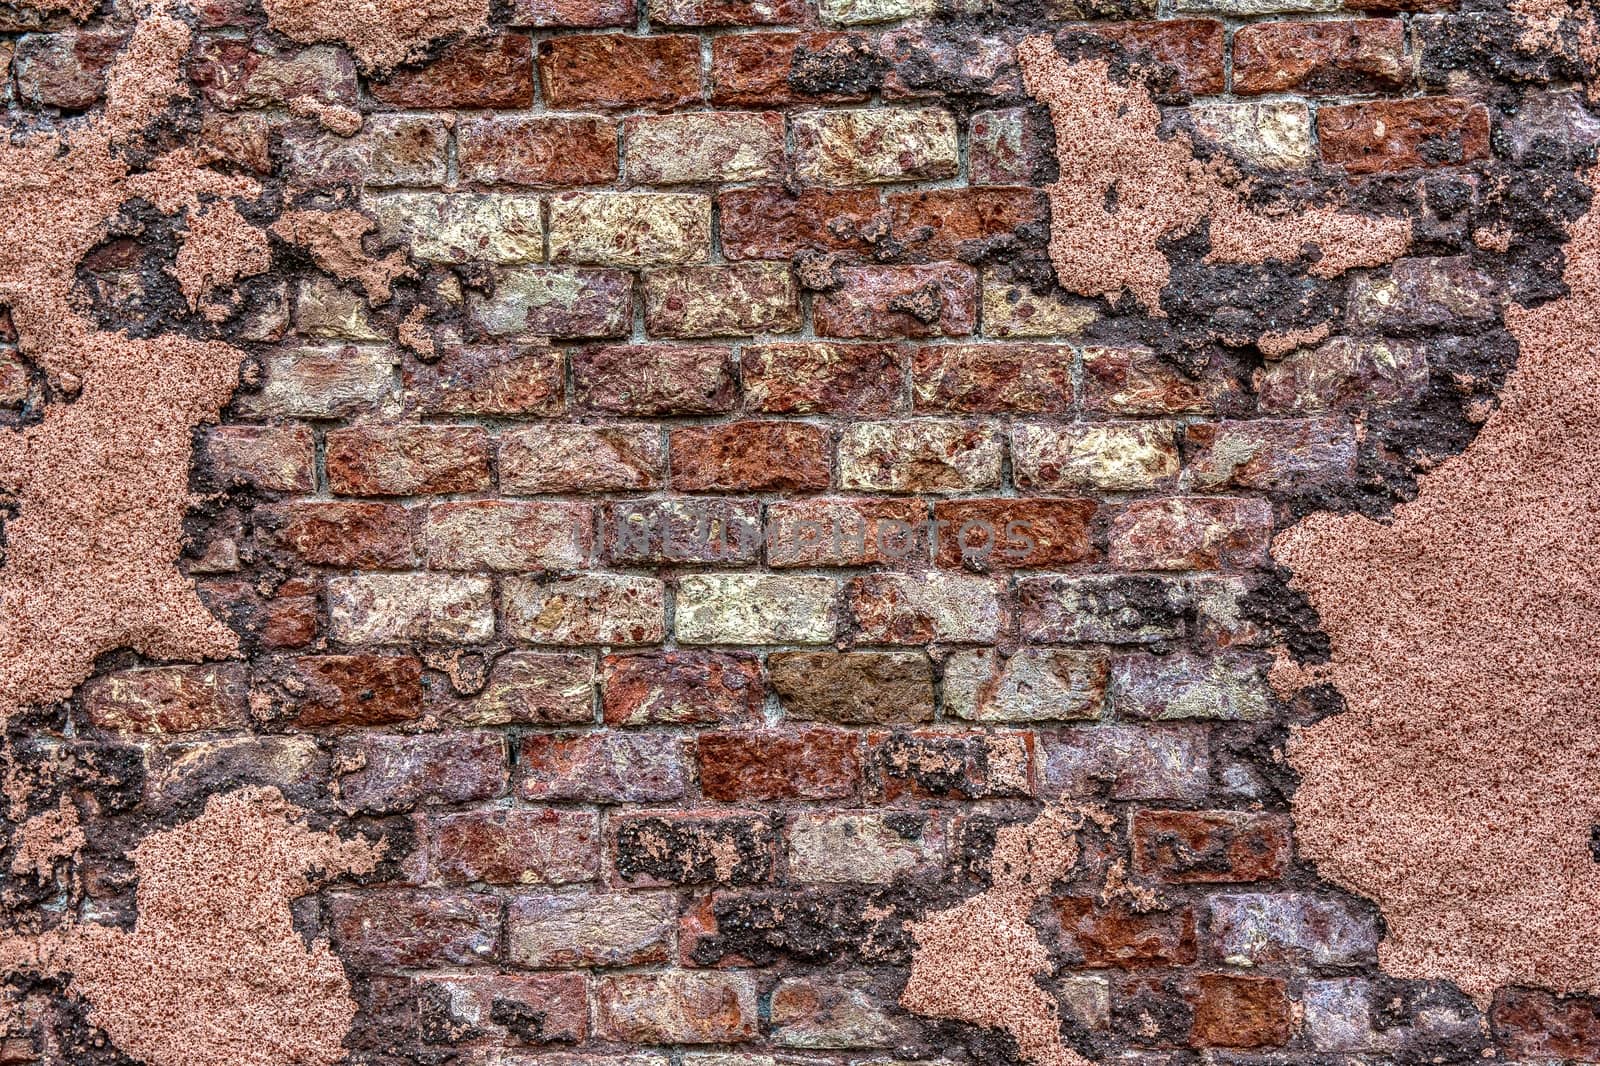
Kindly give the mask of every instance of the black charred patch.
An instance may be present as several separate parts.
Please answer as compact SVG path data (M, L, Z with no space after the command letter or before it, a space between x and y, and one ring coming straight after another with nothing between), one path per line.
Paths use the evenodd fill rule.
M616 862L619 875L627 882L645 878L677 884L723 883L733 885L750 885L768 880L771 875L778 828L770 819L724 819L686 822L681 820L643 817L624 821L617 831ZM731 867L724 868L725 856L731 853L735 857Z
M867 94L879 90L889 65L867 38L851 35L831 40L821 48L813 49L802 44L795 49L787 77L788 86L798 93L815 96Z

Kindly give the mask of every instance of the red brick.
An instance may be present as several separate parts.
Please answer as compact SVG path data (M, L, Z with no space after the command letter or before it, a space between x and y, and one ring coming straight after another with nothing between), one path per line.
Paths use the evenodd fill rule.
M786 799L842 799L855 795L862 775L857 734L838 730L818 729L812 730L723 732L702 734L697 740L696 753L702 790L707 799L725 802L765 802Z
M719 105L783 105L808 102L845 102L865 100L869 93L865 90L813 92L805 88L804 74L822 61L869 47L863 35L838 33L758 33L717 36L712 43L712 102ZM827 84L827 79L815 79L821 84Z
M894 240L910 255L932 258L974 260L995 249L998 242L1026 226L1049 222L1048 200L1042 189L987 186L978 188L944 189L888 195Z
M1195 377L1185 373L1150 349L1139 347L1092 346L1085 349L1081 398L1085 410L1097 413L1127 415L1151 415L1210 412L1230 404L1240 393L1239 385L1221 371L1208 368Z
M915 350L912 362L915 409L991 413L1018 411L1034 413L1065 413L1072 409L1074 394L1072 379L1075 356L1071 347L1033 344L956 344L922 346Z
M1288 1042L1291 1030L1291 1006L1282 979L1213 974L1194 977L1187 996L1194 1014L1189 1041L1195 1047L1255 1048L1281 1046Z
M518 975L496 974L421 977L418 983L418 1022L421 1039L428 1044L476 1043L486 1039L508 1045L582 1042L586 1036L588 1023L587 982L582 973Z
M470 492L485 489L489 485L488 436L481 427L426 424L342 428L327 432L325 458L329 487L335 494L372 496Z
M458 153L462 179L471 182L557 188L610 184L618 175L618 143L615 122L595 117L520 116L487 117L461 123L458 129Z
M217 487L244 486L267 492L308 493L314 490L315 439L310 427L300 425L259 426L231 425L215 427L206 432L203 445L203 468Z
M783 25L805 20L807 10L804 0L649 0L649 11L652 24L675 27L706 26L748 26Z
M603 662L603 709L605 723L614 726L679 725L731 725L759 723L765 696L760 662L754 655L695 651L664 651L606 656Z
M1565 997L1540 989L1504 989L1495 996L1489 1015L1496 1041L1510 1057L1523 1060L1550 1059L1593 1061L1600 1058L1600 999L1587 996Z
M787 414L831 413L836 414L879 415L898 413L905 409L906 353L902 347L890 344L838 344L819 342L746 345L741 353L741 374L746 410Z
M564 406L564 358L561 350L537 345L509 345L501 346L463 346L445 349L436 363L408 362L403 371L403 383L409 395L415 399L419 415L450 415L550 416L561 413Z
M438 56L420 67L405 67L369 84L373 98L389 106L425 109L443 108L504 109L528 108L533 104L534 75L531 37L514 33L491 38L464 39L447 46Z
M478 811L430 816L427 825L429 864L433 875L446 884L480 883L493 884L562 884L595 880L599 870L600 830L598 815L593 809L539 808L501 811Z
M556 109L579 109L670 108L701 99L699 38L687 35L640 37L617 34L560 37L539 42L539 68L548 107Z
M1459 6L1459 0L1351 0L1345 6L1352 10L1388 14L1407 12L1432 12L1452 10ZM1419 22L1418 29L1422 28Z
M441 570L533 572L543 570L572 570L586 565L592 550L592 516L588 505L565 502L486 500L466 500L432 505L428 510L425 534L428 567Z
M1258 23L1240 28L1233 37L1234 92L1244 94L1296 91L1321 94L1341 94L1389 91L1404 87L1411 72L1404 53L1404 24L1396 19L1351 19L1322 22L1290 22Z
M1075 943L1085 966L1098 968L1111 967L1127 969L1133 968L1183 966L1195 963L1198 956L1196 918L1193 909L1187 906L1149 912L1138 911L1120 902L1106 904L1089 897L1064 897L1053 900L1053 907L1069 943Z
M670 434L669 459L673 488L684 491L818 491L827 489L831 475L831 440L827 428L798 422L737 422L716 426L675 429Z
M755 1038L758 1029L757 998L753 979L749 974L708 971L670 971L662 973L621 975L600 979L596 991L598 1033L608 1039L629 1043L672 1044L740 1043Z
M692 884L746 885L767 881L772 874L778 833L774 819L757 815L706 816L698 813L664 813L652 811L613 817L608 824L608 854L617 878L632 888Z
M1175 89L1195 95L1212 95L1224 92L1223 60L1225 48L1223 23L1208 19L1174 19L1162 21L1099 23L1082 27L1081 32L1094 35L1122 46L1131 56L1171 66L1176 74Z
M484 894L462 893L430 893L394 890L340 893L329 899L329 921L340 956L356 965L386 967L430 967L464 965L496 959L501 923L499 898Z
M981 499L977 500L941 500L934 504L934 519L938 538L936 560L941 567L965 567L980 571L1064 566L1098 559L1090 527L1098 507L1093 501L1082 499Z
M258 640L264 649L303 648L316 637L319 609L314 586L304 581L286 581L270 596L263 594L254 582L230 580L199 583L199 592L208 608L226 620L232 628L246 638Z
M606 561L615 566L653 566L672 563L750 564L759 560L761 549L760 501L749 499L679 497L608 502L602 523Z
M1483 104L1464 99L1439 97L1362 103L1320 108L1317 114L1317 132L1323 160L1359 174L1458 164L1489 156L1489 115Z
M851 499L774 500L767 508L767 560L770 567L892 565L925 560L928 555L927 518L925 504L915 500Z
M299 728L346 727L390 725L417 719L422 714L422 674L420 661L408 656L352 655L301 656L288 662L284 671L273 678L277 690L286 696L287 711Z
M578 405L593 410L632 415L700 414L732 411L735 402L731 349L719 346L650 344L597 346L576 350L572 357L574 396Z
M1272 529L1272 506L1265 500L1224 497L1175 497L1166 499L1132 502L1114 517L1110 535L1109 559L1117 568L1168 570L1246 568L1265 566Z
M976 330L977 274L970 268L959 264L941 263L922 266L865 266L840 268L841 289L816 295L813 305L814 326L818 336L878 339L903 337L964 336Z
M1285 816L1258 812L1140 810L1134 814L1131 831L1135 870L1139 876L1176 884L1197 883L1237 883L1277 878L1287 870L1291 848L1289 826Z
M512 0L512 26L592 28L633 25L636 21L636 9L634 0Z
M340 775L336 788L342 806L354 811L385 812L405 809L422 800L457 803L487 799L503 793L506 782L506 752L503 739L494 733L466 732L410 736L356 735L340 743L341 764L350 768Z
M582 800L602 802L653 802L680 798L686 789L682 755L677 737L666 733L602 733L563 735L544 734L524 736L519 749L517 793L521 798L535 800Z
M790 259L804 251L870 253L872 240L887 233L888 220L875 190L838 191L807 189L794 194L774 185L721 192L718 196L721 241L724 254L729 259Z
M253 513L258 537L266 546L291 552L310 565L358 569L409 568L416 560L415 542L420 513L399 504L309 500L286 504L258 506Z
M123 670L93 679L84 685L82 696L83 711L95 728L118 732L155 734L242 728L247 725L245 676L243 664L168 666Z

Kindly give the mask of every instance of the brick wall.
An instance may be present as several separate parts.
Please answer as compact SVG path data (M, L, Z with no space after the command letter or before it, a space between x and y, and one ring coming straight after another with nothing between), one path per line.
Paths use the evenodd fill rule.
M193 666L110 655L74 700L12 723L8 767L60 767L33 804L73 798L89 842L47 879L13 878L6 900L13 926L133 919L132 841L196 815L208 795L247 784L274 785L322 826L384 842L385 863L300 901L302 931L332 937L361 1009L347 1046L367 1066L756 1066L1018 1061L1009 1036L900 1009L917 919L982 891L996 832L1059 803L1109 812L1082 832L1083 857L1034 911L1069 1044L1093 1060L1317 1061L1344 1055L1436 1061L1600 1056L1600 1004L1511 989L1483 1008L1447 985L1390 979L1377 967L1378 911L1295 858L1286 730L1336 708L1330 689L1280 701L1265 680L1275 645L1314 658L1326 642L1269 557L1272 534L1312 509L1386 511L1430 465L1466 446L1515 357L1502 310L1558 291L1560 223L1582 208L1575 174L1597 132L1566 51L1520 47L1517 17L1491 0L1210 0L953 4L908 0L520 0L497 5L491 33L435 45L427 61L373 76L337 46L290 47L249 0L200 4L186 137L275 190L259 211L355 205L415 267L399 291L432 314L432 354L402 345L396 308L281 245L220 330L252 355L228 418L197 434L185 569L246 645L241 661ZM1242 168L1266 198L1337 202L1413 220L1412 252L1391 266L1316 279L1300 264L1212 267L1194 239L1174 243L1163 315L1060 290L1049 269L1050 184L1059 154L1046 109L1024 94L1014 48L1037 31L1149 81L1171 124ZM63 124L95 106L133 14L114 2L79 27L64 16L0 15L12 121ZM207 329L173 301L160 220L128 209L128 224L79 270L82 296L107 323L150 331ZM60 987L17 980L0 1062L127 1063ZM63 401L8 347L0 392L14 423ZM362 122L350 137L317 125L317 108L354 108ZM1252 338L1311 325L1313 339L1279 350Z

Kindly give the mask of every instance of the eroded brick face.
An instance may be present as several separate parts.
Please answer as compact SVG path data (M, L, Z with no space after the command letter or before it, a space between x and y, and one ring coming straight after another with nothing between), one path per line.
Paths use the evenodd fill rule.
M63 919L130 928L139 905L129 850L244 785L276 788L318 828L383 846L372 872L317 885L295 908L296 932L330 940L357 1006L347 1061L370 1066L1075 1066L1029 1054L1012 1030L902 1006L911 968L942 965L912 927L994 889L997 839L1048 812L1083 811L1075 858L1026 911L1045 968L1029 977L1073 1056L1131 1065L1600 1059L1600 999L1507 987L1486 1003L1381 969L1379 911L1297 858L1285 737L1335 709L1326 693L1280 698L1267 681L1277 651L1320 662L1327 640L1272 562L1273 537L1317 510L1383 515L1477 432L1516 356L1505 308L1559 296L1561 230L1587 198L1572 179L1600 139L1576 24L1528 29L1513 5L1432 0L1211 0L949 4L904 0L516 0L391 70L369 69L338 43L294 44L253 0L199 4L188 108L127 158L194 139L221 172L262 182L249 219L348 204L374 223L348 252L358 264L397 255L389 299L278 240L268 270L191 307L171 281L192 218L145 200L107 207L117 221L78 269L75 292L106 330L221 338L245 352L240 389L221 422L196 430L180 567L241 642L235 658L195 664L113 650L71 700L15 718L2 751L16 827L67 799L86 829L83 846L34 868L19 827L0 833L6 927L34 931ZM1194 136L1197 160L1284 220L1306 201L1408 222L1405 256L1327 278L1314 234L1295 261L1213 262L1213 210L1160 246L1171 275L1156 306L1056 283L1050 186L1088 146L1063 142L1018 67L1018 43L1034 34L1147 89L1167 136ZM0 99L18 130L69 126L99 108L135 15L116 3L87 18L0 4ZM82 1004L49 983L17 979L0 1064L123 1064ZM37 366L0 305L0 435L76 395ZM978 923L973 935L1014 947L1014 931Z

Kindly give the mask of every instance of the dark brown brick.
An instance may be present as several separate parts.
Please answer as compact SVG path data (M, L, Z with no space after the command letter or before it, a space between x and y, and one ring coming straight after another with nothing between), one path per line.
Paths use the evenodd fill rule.
M1287 1043L1291 1029L1291 1007L1282 979L1261 978L1214 974L1197 976L1193 980L1187 996L1194 1014L1189 1041L1193 1046L1239 1048L1274 1047Z
M934 713L933 669L922 652L780 652L769 655L768 666L772 688L782 703L787 718L845 724L901 724L931 721Z
M512 26L592 28L633 25L637 20L635 0L512 0Z
M564 406L564 356L559 349L533 345L510 345L502 346L461 346L444 349L436 363L407 362L402 377L407 393L415 399L419 413L430 415L460 415L547 416L559 414Z
M1197 96L1223 93L1224 28L1221 22L1209 19L1172 19L1163 21L1096 23L1082 27L1083 31L1120 45L1132 56L1170 66L1175 74L1174 88Z
M258 506L253 513L257 534L266 546L291 552L310 565L362 569L407 568L415 563L416 539L421 513L398 504L308 500L294 503Z
M751 26L782 25L801 21L806 17L807 7L803 0L649 0L649 8L652 24L674 27L717 26Z
M391 725L416 719L422 714L421 662L410 656L350 655L301 656L286 663L284 671L273 676L274 686L294 724L300 728L345 727Z
M863 35L839 33L754 33L718 36L712 41L712 102L719 105L763 105L778 106L807 102L849 102L867 99L869 88L838 89L838 79L807 78L808 73L847 59L869 47Z
M1125 969L1192 965L1198 958L1196 918L1192 908L1185 906L1142 913L1116 901L1108 905L1089 897L1063 897L1053 900L1054 909L1070 944L1074 942L1083 959L1083 965L1097 968L1112 967Z
M767 881L772 873L779 830L772 819L757 815L740 814L717 817L694 814L647 812L611 818L607 844L611 864L619 879L635 888L669 885L702 884L747 885Z
M1524 1060L1555 1059L1590 1061L1600 1059L1600 999L1589 996L1562 997L1544 989L1504 989L1495 996L1489 1018L1497 1043L1511 1056Z
M632 415L700 414L730 411L734 405L734 380L730 349L722 346L647 344L594 346L575 351L572 357L574 396L578 405L593 410Z

